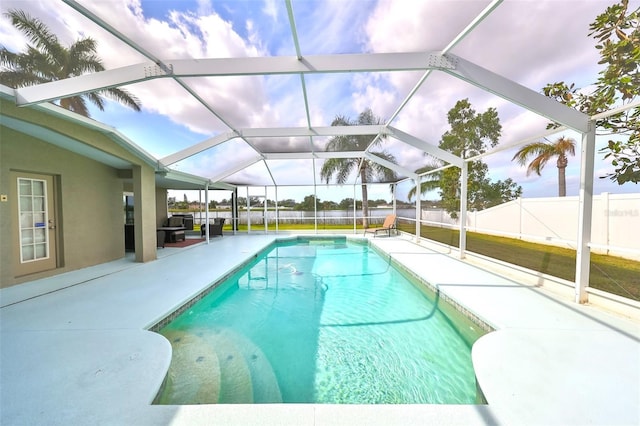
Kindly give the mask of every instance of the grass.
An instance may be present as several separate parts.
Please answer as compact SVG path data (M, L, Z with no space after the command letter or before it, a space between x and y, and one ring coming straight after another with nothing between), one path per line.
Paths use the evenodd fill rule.
M468 231L466 245L468 250L483 255L571 281L575 281L575 270L576 254L575 250L523 241L516 239L476 233ZM640 262L617 257L591 253L591 258L589 286L598 289L635 300L640 300ZM426 226L421 226L421 233L422 237L457 247L459 243L459 230ZM415 232L415 226L411 224L399 224L399 228L408 232Z

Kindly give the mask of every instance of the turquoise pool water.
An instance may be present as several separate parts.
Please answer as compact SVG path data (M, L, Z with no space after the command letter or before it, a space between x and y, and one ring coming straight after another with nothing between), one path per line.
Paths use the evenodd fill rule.
M460 318L455 322L441 311L442 302L419 288L364 242L300 239L293 241L279 242L236 273L159 331L172 343L173 355L165 386L155 402L163 404L241 403L347 403L370 404L394 403L471 404L476 402L476 386L469 345L483 333L473 324Z

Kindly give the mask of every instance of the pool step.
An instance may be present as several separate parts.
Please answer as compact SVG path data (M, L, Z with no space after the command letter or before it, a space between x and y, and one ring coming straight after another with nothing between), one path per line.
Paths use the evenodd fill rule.
M173 350L172 358L168 373L164 391L159 399L158 403L175 405L186 404L205 404L216 403L219 399L221 386L219 361L216 353L210 344L200 334L177 330L173 330L162 334L171 342Z
M245 390L252 388L252 403L282 403L282 397L274 371L265 355L251 340L240 334L225 328L215 329L212 335L212 343L220 360L222 377L231 377L229 386L237 386ZM243 361L243 365L248 371L239 372L234 365L225 363L225 354L235 351ZM244 396L230 395L227 401L222 400L223 394L226 400L226 391L227 381L223 380L221 402L238 403L243 401L236 399ZM249 385L245 381L249 379ZM234 359L238 355L233 355ZM229 371L225 370L229 366Z
M218 403L253 403L253 388L250 370L244 357L235 342L224 329L217 329L208 332L207 339L212 348L216 353L218 357L220 365L221 389Z
M274 371L264 353L249 339L227 328L218 328L213 330L184 331L180 330L163 331L163 335L170 341L173 349L172 359L163 393L158 399L158 403L175 405L186 404L239 403L282 403L282 397Z

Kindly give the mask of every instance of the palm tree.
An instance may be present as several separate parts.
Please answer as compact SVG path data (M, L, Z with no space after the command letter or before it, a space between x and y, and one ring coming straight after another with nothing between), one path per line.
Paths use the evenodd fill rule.
M529 164L527 168L527 176L532 172L536 173L540 176L542 170L550 159L557 157L559 196L562 197L566 196L566 184L565 173L568 162L567 154L575 155L575 140L562 136L553 143L548 141L546 142L535 142L524 146L516 153L512 159L517 161L520 165L524 166L530 157L535 157Z
M325 161L321 170L321 179L327 183L335 173L337 183L344 184L351 173L356 170L359 174L362 186L363 227L367 228L369 212L368 207L368 196L366 183L376 180L391 181L396 179L395 172L379 164L365 159L351 158L332 158ZM372 142L371 135L342 135L331 138L326 147L326 151L365 151ZM337 116L332 122L331 126L368 125L378 125L383 124L383 120L374 116L372 111L367 109L359 115L357 121L353 121L343 116ZM396 162L395 156L383 150L369 152L390 162ZM379 147L386 136L382 136L375 141L372 147Z
M442 174L441 172L435 172L433 173L427 174L421 177L420 188L420 195L425 194L425 193L440 187L440 181ZM422 167L416 170L415 172L420 175L421 174L426 173L441 167L441 166L434 161L433 162ZM407 196L410 201L416 194L416 185L409 190Z
M17 88L55 81L88 73L103 71L105 69L100 59L96 54L97 42L91 38L82 38L67 48L61 45L56 35L52 33L42 21L18 10L11 10L4 15L9 18L14 26L27 36L31 44L28 44L26 53L15 53L8 51L3 45L0 51L0 83L13 88ZM104 110L104 101L101 95L109 97L140 112L140 107L137 99L123 89L111 88L81 95L60 99L60 106L84 116L90 117L86 102L88 100L96 105L100 110Z

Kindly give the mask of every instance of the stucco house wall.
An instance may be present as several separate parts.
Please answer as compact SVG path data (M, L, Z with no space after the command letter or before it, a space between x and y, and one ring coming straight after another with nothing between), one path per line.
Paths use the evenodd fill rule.
M59 202L56 211L56 225L58 229L58 254L60 271L76 269L119 258L124 255L124 245L122 197L122 182L118 177L117 170L95 161L7 128L0 128L2 173L0 187L3 194L11 193L8 185L12 181L9 176L9 170L24 171L54 176ZM3 287L21 282L20 277L14 277L12 264L15 260L17 243L12 231L12 210L17 208L15 199L1 203L2 225L0 244L3 252L0 261L2 273L0 279ZM34 279L32 275L26 279Z
M7 195L12 193L11 185L16 183L11 171L34 173L53 176L56 195L57 269L17 277L15 263L19 255L19 248L14 213L17 209L17 200L8 197L0 203L0 289L23 282L118 259L125 256L123 194L124 182L131 174L46 141L3 124L0 128L0 194ZM86 124L42 110L27 108L18 108L10 101L2 100L0 111L5 121L17 119L71 139L80 146L88 146L117 157L137 170L137 174L143 176L138 185L144 197L145 206L137 206L145 220L135 232L144 232L142 239L144 246L136 247L136 260L146 261L155 259L156 193L153 167L115 142L106 134Z

